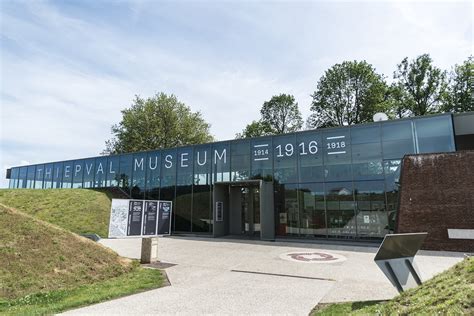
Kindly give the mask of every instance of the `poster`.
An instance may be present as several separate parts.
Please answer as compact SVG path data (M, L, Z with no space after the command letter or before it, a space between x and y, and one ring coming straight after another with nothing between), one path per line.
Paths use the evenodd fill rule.
M109 228L109 238L141 237L146 236L169 235L171 232L172 201L144 200L112 199L111 208Z
M168 201L159 201L159 210L158 231L158 235L161 235L170 234L171 220L171 208L172 203Z
M143 235L156 235L157 229L157 222L158 202L156 201L145 201L145 205L143 219Z
M128 227L127 236L141 236L142 226L143 203L143 201L132 200L128 203L130 203L128 215Z
M218 201L217 203L216 201L216 221L218 222L222 222L223 220L223 202Z

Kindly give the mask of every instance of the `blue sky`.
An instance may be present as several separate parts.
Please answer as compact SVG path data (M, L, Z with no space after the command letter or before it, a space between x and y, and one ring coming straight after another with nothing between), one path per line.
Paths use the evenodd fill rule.
M259 117L259 109L264 101L279 93L289 93L295 95L305 118L309 113L310 95L315 89L318 80L330 66L345 60L366 60L390 80L397 64L406 56L411 58L429 52L437 66L447 70L473 53L473 8L470 2L345 1L127 1L16 1L2 0L0 6L0 75L1 85L0 186L7 186L3 171L10 166L95 156L104 148L104 141L110 137L110 126L120 120L120 110L130 105L135 94L146 97L158 92L173 93L195 111L199 110L211 125L211 132L218 140L231 139L251 121Z

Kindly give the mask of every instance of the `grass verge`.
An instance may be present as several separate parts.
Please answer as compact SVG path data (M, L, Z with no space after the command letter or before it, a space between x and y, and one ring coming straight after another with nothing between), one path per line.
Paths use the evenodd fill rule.
M58 313L70 309L88 305L154 288L162 286L164 278L160 270L150 269L146 269L137 267L130 272L111 279L90 284L83 285L75 288L49 291L32 294L13 300L4 300L0 299L0 314L5 315L40 315Z
M332 304L325 307L317 307L313 310L312 315L409 315L413 314L434 315L474 315L474 257L464 259L464 260L446 271L441 273L417 287L404 292L393 299L385 302L355 302Z

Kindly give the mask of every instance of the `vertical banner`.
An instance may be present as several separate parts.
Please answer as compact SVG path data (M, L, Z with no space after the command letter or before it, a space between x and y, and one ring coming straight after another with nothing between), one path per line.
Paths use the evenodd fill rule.
M145 201L145 204L143 220L143 235L156 235L157 233L157 222L158 202L156 201Z
M157 234L160 235L170 234L171 218L171 202L163 201L159 201L158 204L159 202L158 230Z
M142 221L143 201L131 200L130 203L128 217L128 229L127 236L139 236L141 235L142 225Z

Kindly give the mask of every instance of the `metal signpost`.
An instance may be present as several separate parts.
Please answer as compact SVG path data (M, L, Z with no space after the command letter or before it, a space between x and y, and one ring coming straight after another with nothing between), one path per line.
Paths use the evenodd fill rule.
M414 257L424 241L428 233L407 233L405 234L390 234L386 235L374 259L376 263L390 281L397 289L400 292L421 285L422 282L418 270L414 261Z

